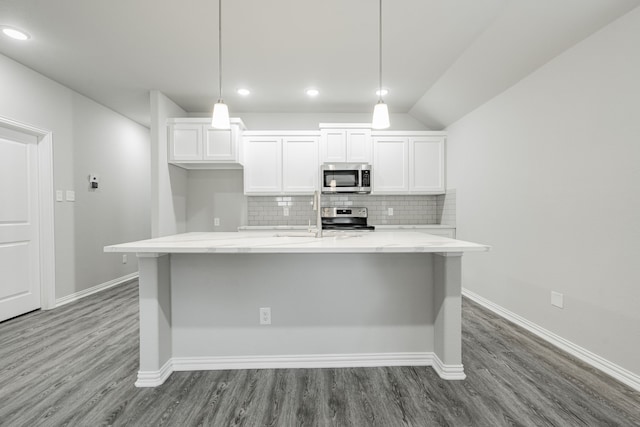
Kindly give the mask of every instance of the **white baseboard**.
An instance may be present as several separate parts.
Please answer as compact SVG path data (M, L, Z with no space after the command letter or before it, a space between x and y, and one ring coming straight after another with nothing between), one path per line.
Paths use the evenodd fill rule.
M447 380L462 380L466 379L466 375L462 364L456 365L447 365L443 364L439 357L434 354L432 367L441 378Z
M157 371L138 371L137 380L135 383L135 387L155 387L163 384L170 375L174 371L172 367L172 360L170 359Z
M252 356L230 357L176 357L171 359L158 371L139 371L136 387L154 387L163 383L173 371L224 370L257 369L270 369L325 368L370 367L393 366L432 366L438 375L445 380L457 380L466 378L462 365L444 365L433 352L410 352L408 353L386 353L306 355Z
M586 349L567 340L508 310L488 300L473 292L463 288L462 294L466 297L518 326L522 327L555 346L565 351L573 356L611 376L621 382L631 387L637 391L640 391L640 376L617 365Z
M85 297L99 292L124 283L132 281L138 278L138 272L137 272L103 283L81 291L72 294L55 300L55 308L62 306Z

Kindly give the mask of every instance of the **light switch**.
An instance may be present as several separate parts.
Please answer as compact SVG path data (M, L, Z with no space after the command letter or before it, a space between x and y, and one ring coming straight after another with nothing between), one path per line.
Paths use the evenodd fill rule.
M71 190L66 190L66 201L75 201L75 191Z
M56 190L56 201L58 202L62 202L64 200L63 195L63 191L61 190Z

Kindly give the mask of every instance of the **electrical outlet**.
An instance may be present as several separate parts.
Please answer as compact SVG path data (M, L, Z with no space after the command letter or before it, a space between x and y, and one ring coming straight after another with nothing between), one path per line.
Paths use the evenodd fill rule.
M389 216L393 216L394 214L394 209L391 207L389 207L388 210L388 214Z
M56 201L58 202L62 202L64 201L63 192L62 190L56 190Z
M288 207L284 207L283 210L283 215L285 216L289 216L289 209Z
M551 304L554 306L562 309L563 307L563 294L561 293L556 292L552 291L551 294Z
M263 325L270 325L271 323L271 308L269 307L264 307L259 309L260 319L260 324Z
M220 226L220 218L214 218L214 226Z
M122 257L122 263L125 264L129 261L128 260L127 254L123 254Z

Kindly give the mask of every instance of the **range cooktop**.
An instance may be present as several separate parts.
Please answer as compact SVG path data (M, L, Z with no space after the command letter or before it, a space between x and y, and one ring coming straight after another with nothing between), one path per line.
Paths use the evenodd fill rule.
M323 207L321 212L322 220L322 228L325 230L350 230L371 231L375 230L375 227L367 224L368 212L366 207Z

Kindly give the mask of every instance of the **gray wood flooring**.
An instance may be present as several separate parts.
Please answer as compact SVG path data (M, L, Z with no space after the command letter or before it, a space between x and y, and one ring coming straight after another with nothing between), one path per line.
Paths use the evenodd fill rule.
M31 313L0 324L0 426L7 426L312 426L607 426L640 426L640 394L596 370L559 351L545 342L468 301L463 303L463 360L468 378L464 381L442 381L431 368L421 367L177 372L162 386L151 389L134 388L138 363L137 288L134 283L119 286L52 311Z

